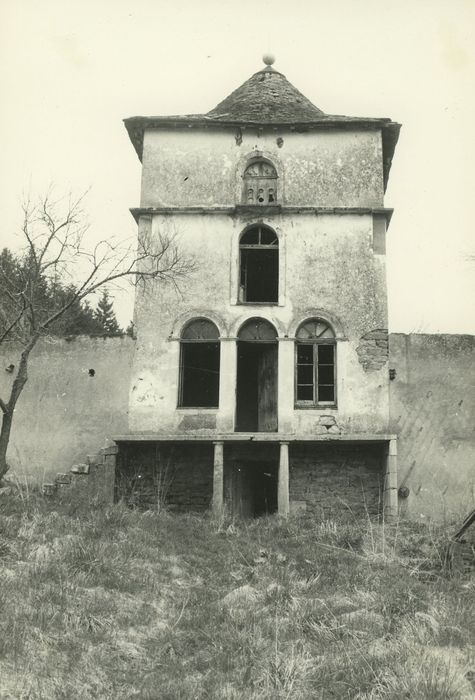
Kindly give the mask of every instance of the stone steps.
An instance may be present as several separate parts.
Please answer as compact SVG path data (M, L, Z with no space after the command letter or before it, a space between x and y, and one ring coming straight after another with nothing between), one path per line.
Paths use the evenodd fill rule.
M112 503L114 499L115 473L116 456L119 450L115 444L101 450L97 453L87 455L86 462L74 464L68 472L58 473L53 482L43 483L42 488L43 495L48 498L59 498L70 497L75 500L88 500Z

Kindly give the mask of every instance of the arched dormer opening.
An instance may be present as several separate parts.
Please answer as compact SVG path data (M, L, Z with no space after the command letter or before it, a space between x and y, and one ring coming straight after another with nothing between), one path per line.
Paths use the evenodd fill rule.
M262 158L251 161L246 167L243 174L243 203L249 205L268 206L278 203L278 194L277 187L278 177L276 169L272 163L265 159Z

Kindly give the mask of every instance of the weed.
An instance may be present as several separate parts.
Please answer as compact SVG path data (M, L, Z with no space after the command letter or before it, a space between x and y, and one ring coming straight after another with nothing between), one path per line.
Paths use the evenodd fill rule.
M306 517L285 522L276 517L230 522L225 514L217 521L206 516L173 515L153 503L153 510L133 509L122 504L78 513L63 503L50 504L31 489L27 496L13 495L0 515L0 697L58 700L194 699L239 700L329 699L388 700L405 697L465 700L473 695L470 654L475 617L472 586L466 578L447 575L442 557L449 527L401 522L390 524L369 519L315 522Z

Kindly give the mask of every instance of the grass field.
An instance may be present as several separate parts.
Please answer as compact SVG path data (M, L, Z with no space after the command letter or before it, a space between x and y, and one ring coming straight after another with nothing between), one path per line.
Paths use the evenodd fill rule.
M474 697L473 635L475 586L468 577L451 575L442 565L449 528L401 523L389 527L365 520L346 523L266 518L243 523L213 522L207 517L130 510L120 505L80 512L67 505L51 504L34 495L3 498L0 502L0 699L188 699L265 700L309 698L456 700Z

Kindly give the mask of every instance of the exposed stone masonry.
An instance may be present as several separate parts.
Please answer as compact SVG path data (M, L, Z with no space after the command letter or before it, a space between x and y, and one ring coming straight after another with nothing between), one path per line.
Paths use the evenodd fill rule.
M342 432L336 421L335 417L332 415L321 415L316 422L313 429L314 433L319 435L326 434L339 434Z
M359 360L365 371L373 371L381 369L388 361L389 355L389 350L388 329L376 329L367 333L360 338L360 344L356 349L358 354Z
M120 448L116 477L116 497L125 499L127 503L144 507L165 505L177 511L188 510L203 511L210 507L213 488L213 444L197 444L159 445L146 443L139 445L122 444Z
M367 513L372 517L382 511L382 484L383 480L382 463L382 447L378 445L332 445L314 444L290 445L290 490L291 512L307 512L318 520L339 519L346 516L350 518Z

